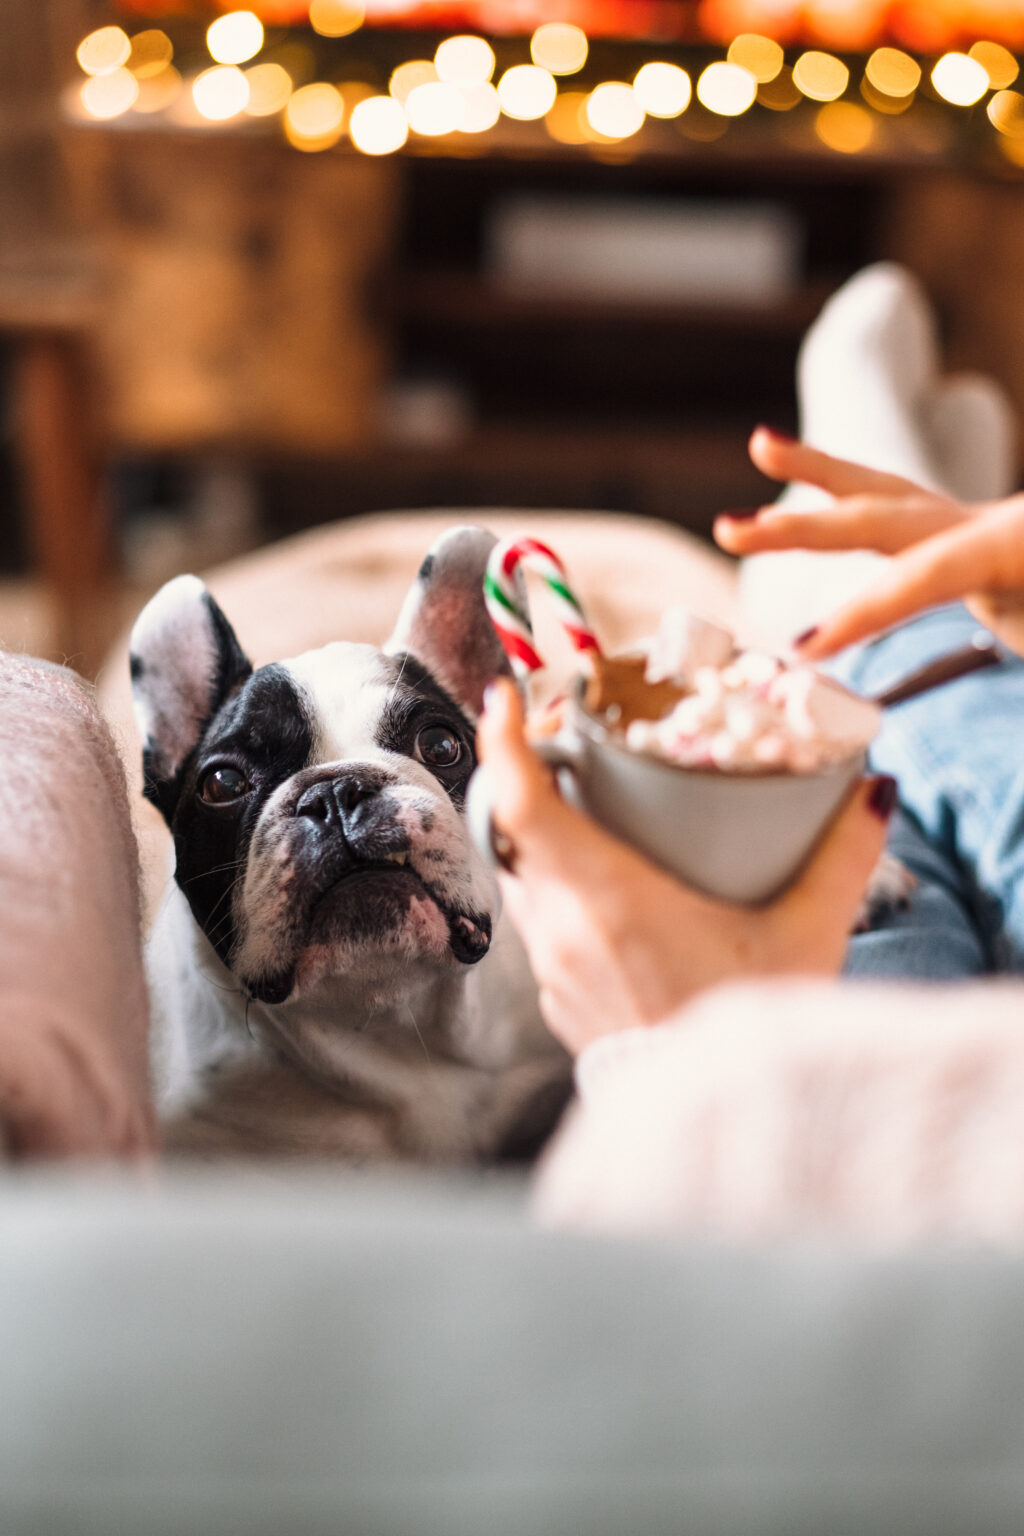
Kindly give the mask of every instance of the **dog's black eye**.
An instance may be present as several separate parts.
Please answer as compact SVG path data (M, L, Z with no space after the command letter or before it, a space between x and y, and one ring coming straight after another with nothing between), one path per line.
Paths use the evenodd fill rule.
M206 773L200 784L200 793L203 800L209 804L222 805L236 801L247 793L250 787L248 779L239 769L229 766L221 766Z
M454 731L443 725L432 725L419 730L415 741L414 756L428 766L436 768L446 768L455 765L461 758L463 749L461 741Z

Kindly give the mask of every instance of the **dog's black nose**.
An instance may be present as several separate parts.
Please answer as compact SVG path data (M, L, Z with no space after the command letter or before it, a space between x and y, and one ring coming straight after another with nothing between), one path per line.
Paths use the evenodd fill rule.
M357 775L347 775L343 777L318 782L304 791L296 805L295 814L329 826L340 824L364 801L371 798L379 793L380 785L368 778Z

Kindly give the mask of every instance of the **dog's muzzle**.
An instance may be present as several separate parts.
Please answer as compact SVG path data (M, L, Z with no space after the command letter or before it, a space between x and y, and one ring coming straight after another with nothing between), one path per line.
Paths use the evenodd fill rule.
M474 965L488 953L493 933L490 914L454 908L415 868L409 832L397 821L385 790L395 782L390 774L369 764L320 778L302 789L291 811L298 835L293 844L293 860L300 879L295 892L300 931L315 932L318 912L325 910L324 902L348 885L354 898L359 886L374 881L384 874L392 879L397 903L416 895L430 899L446 920L451 955L462 964ZM284 1001L291 989L295 964L291 964L282 973L252 985L253 994L268 1002Z

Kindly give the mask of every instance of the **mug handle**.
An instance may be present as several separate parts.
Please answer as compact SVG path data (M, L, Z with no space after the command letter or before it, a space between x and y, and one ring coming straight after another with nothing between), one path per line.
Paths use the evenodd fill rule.
M485 763L477 768L468 784L465 805L465 813L470 833L477 848L492 868L511 869L515 851L509 841L495 826L493 818L493 797L489 772ZM576 738L561 732L555 736L530 743L533 750L553 771L561 794L568 803L579 809L585 809L579 791L578 778L583 756L583 744Z

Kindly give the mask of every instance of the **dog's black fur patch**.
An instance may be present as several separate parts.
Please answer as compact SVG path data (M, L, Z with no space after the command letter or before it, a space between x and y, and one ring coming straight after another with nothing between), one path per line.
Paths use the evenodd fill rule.
M209 593L204 591L201 600L215 648L215 667L213 675L209 678L206 709L199 728L201 733L205 731L219 709L253 673L252 663L243 651L227 618ZM170 826L195 753L189 755L174 769L168 764L160 741L147 741L143 747L143 795L158 808ZM129 657L132 682L138 685L150 670L142 657L134 653Z
M218 710L196 751L191 755L181 773L181 790L171 824L176 854L176 877L200 926L226 964L235 939L232 892L243 872L251 838L260 810L279 785L309 763L313 751L314 728L301 695L286 667L274 664L260 669ZM251 782L252 792L237 802L211 806L201 799L199 787L207 774L220 765L238 768Z
M417 732L432 724L442 724L453 730L460 740L462 751L459 761L448 769L424 764L443 786L456 806L462 809L468 782L477 764L475 749L475 728L466 713L423 664L408 653L386 659L393 669L394 681L391 694L375 733L378 744L382 749L413 757Z

